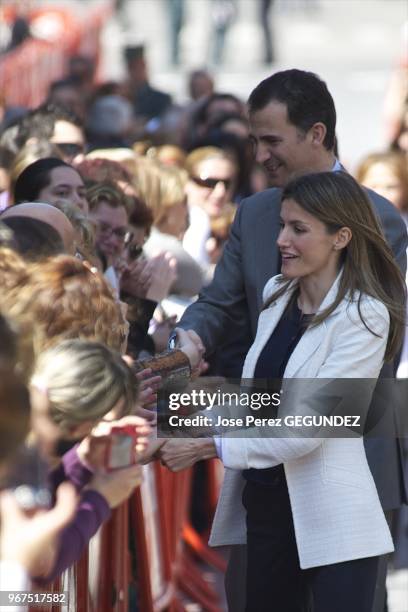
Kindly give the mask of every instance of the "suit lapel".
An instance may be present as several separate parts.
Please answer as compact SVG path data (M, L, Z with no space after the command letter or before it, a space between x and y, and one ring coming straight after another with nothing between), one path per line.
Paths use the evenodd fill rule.
M309 361L314 353L324 340L327 330L326 320L322 323L315 327L308 328L302 336L299 342L295 348L287 364L284 374L284 378L292 378L297 374L303 365ZM318 314L324 310L333 303L337 295L340 280L342 272L341 270L325 297L316 314ZM344 300L330 316L330 318L336 316L347 302Z
M315 352L321 344L323 342L327 329L325 322L324 323L306 330L294 350L287 364L284 374L284 378L294 378L299 371L312 357Z

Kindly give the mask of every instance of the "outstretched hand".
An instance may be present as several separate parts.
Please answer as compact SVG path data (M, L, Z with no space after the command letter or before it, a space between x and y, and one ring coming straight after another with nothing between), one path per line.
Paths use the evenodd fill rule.
M192 466L198 461L217 457L215 445L212 439L182 439L178 438L168 440L164 443L159 452L159 457L164 465L166 465L172 472L177 472Z

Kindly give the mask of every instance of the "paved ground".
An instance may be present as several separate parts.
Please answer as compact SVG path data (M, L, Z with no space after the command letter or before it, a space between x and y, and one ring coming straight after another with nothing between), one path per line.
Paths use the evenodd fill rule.
M408 570L401 570L389 573L387 581L387 586L389 601L389 612L408 612Z

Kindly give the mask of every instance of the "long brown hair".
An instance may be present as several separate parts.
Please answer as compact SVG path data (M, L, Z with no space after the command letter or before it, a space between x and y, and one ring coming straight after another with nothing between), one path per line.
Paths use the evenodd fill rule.
M326 172L305 175L290 182L283 191L282 200L293 199L300 207L323 223L331 235L343 227L349 227L352 233L352 238L342 254L343 269L336 298L329 306L313 318L310 326L316 326L326 319L347 295L352 299L358 294L358 310L361 321L372 334L378 335L366 325L361 308L361 300L365 294L382 302L387 308L390 318L389 334L385 354L385 361L391 360L399 350L404 333L405 319L406 288L404 279L394 260L393 255L386 241L369 199L365 192L351 176L342 172ZM268 299L265 308L284 293L291 283L282 278L283 285Z

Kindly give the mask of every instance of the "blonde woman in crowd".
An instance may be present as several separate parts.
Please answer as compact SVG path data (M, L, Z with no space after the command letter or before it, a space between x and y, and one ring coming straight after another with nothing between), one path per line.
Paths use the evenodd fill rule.
M185 191L185 186L188 178L186 172L176 167L163 167L159 167L159 184L160 188L158 196L153 203L153 225L150 236L145 245L144 250L147 256L151 257L161 252L167 252L174 256L177 263L177 277L170 289L170 293L178 295L191 296L197 295L203 284L203 275L200 267L191 256L183 249L182 240L188 226L188 212Z
M141 482L141 467L135 464L123 466L110 473L106 471L106 458L110 448L112 427L131 427L135 433L135 460L146 449L150 428L144 419L132 415L137 405L137 383L134 375L119 353L115 353L101 343L79 340L68 340L50 348L38 357L31 383L32 390L46 394L49 417L58 431L58 441L54 450L47 458L53 469L49 477L52 491L64 480L70 480L81 494L79 511L74 520L63 533L59 545L50 558L36 573L36 579L43 583L51 581L80 557L81 552L103 522L110 517L111 509L121 504ZM103 418L103 435L94 429ZM81 509L87 513L86 521L81 515Z
M387 198L400 212L408 228L408 168L407 161L403 154L396 152L381 152L370 154L360 162L356 172L356 178L362 184Z

